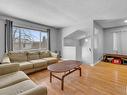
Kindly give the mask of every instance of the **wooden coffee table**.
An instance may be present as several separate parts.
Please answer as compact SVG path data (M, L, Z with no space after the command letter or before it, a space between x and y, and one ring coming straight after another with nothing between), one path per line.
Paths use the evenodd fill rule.
M80 74L81 77L81 69L80 65L81 65L80 61L68 60L69 61L64 61L59 63L50 65L49 64L48 69L50 72L50 82L52 82L52 76L60 80L61 80L61 88L63 91L64 83L64 78L68 75L77 70L79 70ZM61 78L53 74L53 72L56 73L65 73L61 76L63 77Z

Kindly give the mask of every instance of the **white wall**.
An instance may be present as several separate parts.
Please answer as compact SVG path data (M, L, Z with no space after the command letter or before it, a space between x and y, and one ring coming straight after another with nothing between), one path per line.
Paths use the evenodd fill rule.
M81 61L82 61L82 51L81 44L80 40L77 40L76 43L76 60Z
M64 46L76 46L77 44L77 40L76 39L64 38L64 44L63 42Z
M101 61L101 59L103 55L103 29L102 28L98 23L94 22L94 32L93 30L94 34L93 33L94 36L93 43L94 41L93 46L94 44L93 49L93 55L94 63L98 62L100 59Z
M73 53L69 53L69 54L72 54L71 56L74 56L69 58L69 59L72 59L73 58L75 60L81 61L82 58L81 58L82 51L81 51L81 44L80 44L80 41L78 39L74 39L74 38L71 39L71 38L64 38L64 46L65 48L64 49L66 49L66 50L64 50L64 52L65 54L64 55L66 57L66 60L69 56L66 56L66 52L68 53L66 50L71 51L73 50L74 54ZM69 47L67 48L67 47ZM73 47L73 49L72 48ZM76 54L74 55L74 54Z
M57 42L56 45L57 43L57 49L59 53L59 50L61 54L62 48L62 34L60 30L61 29L57 29L57 34L56 32L57 36L57 40L56 38Z
M104 30L104 53L113 53L113 32L110 32L106 30Z
M5 39L4 41L5 37L4 35L5 31L5 24L4 20L0 20L0 62L2 58L5 50L5 43L4 45L5 41L4 43Z
M70 46L65 46L63 50L64 53L63 58L65 59L72 60L76 60L76 47Z
M75 31L75 28L71 27L69 27L61 29L62 35L62 58L65 59L71 59L76 60L76 49L77 48L73 47L64 46L64 38L68 35ZM72 52L69 52L70 51Z
M91 47L91 39L92 38L88 37L85 39L80 40L81 46L81 53L82 51L81 56L83 64L84 63L91 64L91 59L92 61L91 56L92 52L90 51ZM88 41L86 41L87 38Z

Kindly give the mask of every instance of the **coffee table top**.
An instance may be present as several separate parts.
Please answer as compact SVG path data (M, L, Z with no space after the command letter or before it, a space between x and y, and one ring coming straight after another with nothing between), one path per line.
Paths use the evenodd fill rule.
M81 64L81 62L80 61L68 60L69 61L65 61L55 64L49 65L48 68L49 71L60 73L69 71L80 66Z

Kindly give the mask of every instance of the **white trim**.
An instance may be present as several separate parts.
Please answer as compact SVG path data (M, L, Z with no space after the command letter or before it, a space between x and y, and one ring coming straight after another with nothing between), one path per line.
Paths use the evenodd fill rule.
M94 64L90 64L90 66L94 66Z
M94 65L98 64L98 63L102 61L100 60L98 60Z
M100 60L99 59L96 63L92 64L90 64L90 66L94 66L100 62L102 61Z
M104 58L102 57L101 56L100 60L99 59L96 63L90 64L90 66L94 66L100 62L101 62L101 60Z

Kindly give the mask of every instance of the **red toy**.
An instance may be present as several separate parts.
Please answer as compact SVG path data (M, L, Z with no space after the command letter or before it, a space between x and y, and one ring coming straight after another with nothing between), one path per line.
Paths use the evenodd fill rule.
M112 62L114 64L122 64L122 63L121 59L113 59Z

